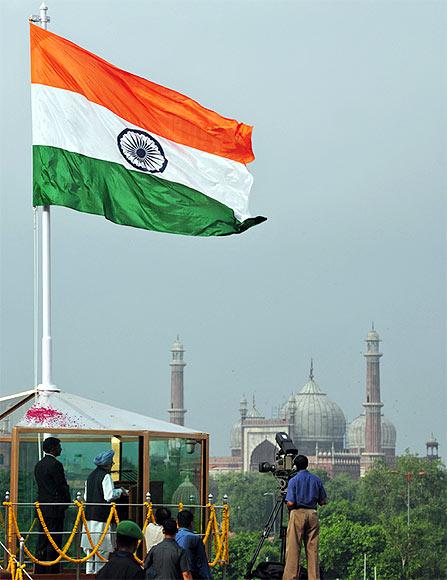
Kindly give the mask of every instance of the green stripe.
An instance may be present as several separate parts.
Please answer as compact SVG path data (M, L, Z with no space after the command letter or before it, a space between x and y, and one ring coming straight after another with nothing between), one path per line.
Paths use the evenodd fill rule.
M240 233L266 219L262 217L251 218L241 222L235 218L233 211L223 204L187 186L161 179L153 175L128 170L119 164L95 159L53 147L43 146L33 146L33 170L34 176L33 199L34 205L59 205L83 212L100 215L115 223L162 232L199 236L219 236Z

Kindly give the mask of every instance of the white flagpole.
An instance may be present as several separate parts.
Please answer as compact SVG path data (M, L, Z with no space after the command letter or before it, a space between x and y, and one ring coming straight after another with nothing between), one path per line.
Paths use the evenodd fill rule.
M38 385L38 392L57 392L60 390L53 384L52 373L52 348L51 325L51 235L50 206L46 205L42 207L42 219L41 223L42 241L42 336L41 369L42 375L41 384ZM36 19L42 28L47 29L47 25L50 20L47 14L48 8L43 1L39 9L39 17Z

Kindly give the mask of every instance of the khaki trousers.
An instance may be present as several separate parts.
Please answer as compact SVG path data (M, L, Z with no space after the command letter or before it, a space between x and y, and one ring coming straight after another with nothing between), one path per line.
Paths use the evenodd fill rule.
M287 530L286 559L283 580L298 580L299 576L299 567L301 546L304 538L307 561L308 580L320 580L318 552L319 536L319 522L316 510L310 509L299 508L291 511L289 515L289 521Z

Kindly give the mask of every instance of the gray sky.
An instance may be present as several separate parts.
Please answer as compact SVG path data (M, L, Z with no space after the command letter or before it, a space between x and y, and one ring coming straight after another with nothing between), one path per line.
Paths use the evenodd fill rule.
M314 356L316 380L351 420L361 412L365 383L364 339L373 319L382 339L382 397L385 413L397 426L399 452L408 447L421 453L432 430L441 442L440 454L446 457L446 187L446 4L442 2L288 1L179 1L49 0L50 29L125 69L184 93L222 114L254 125L255 162L249 166L255 177L251 200L252 214L268 216L269 221L239 236L209 239L166 235L114 225L102 218L53 207L53 307L54 377L59 388L167 420L170 384L169 349L178 332L186 347L185 393L188 424L211 433L213 455L227 453L229 427L237 420L240 395L255 393L258 407L267 414L307 380L310 357ZM27 16L38 11L39 0L2 0L0 7L1 77L1 297L0 392L18 391L33 385L33 241L31 195L31 131Z

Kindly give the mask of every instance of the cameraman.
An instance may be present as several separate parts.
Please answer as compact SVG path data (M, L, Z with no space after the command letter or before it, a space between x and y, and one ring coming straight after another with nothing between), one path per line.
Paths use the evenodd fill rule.
M298 473L289 480L285 501L289 510L289 521L287 531L286 558L283 580L296 580L299 576L299 566L301 546L304 537L307 562L308 580L319 580L320 576L318 555L319 533L319 523L316 509L317 505L324 505L327 500L327 495L320 478L308 472L308 458L303 455L297 455L294 460L294 464Z

